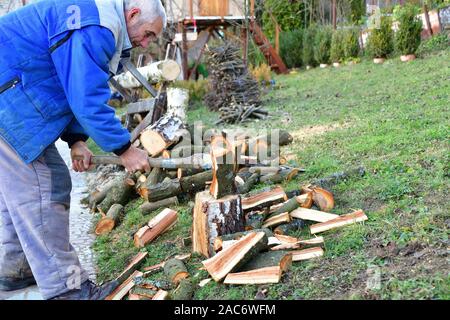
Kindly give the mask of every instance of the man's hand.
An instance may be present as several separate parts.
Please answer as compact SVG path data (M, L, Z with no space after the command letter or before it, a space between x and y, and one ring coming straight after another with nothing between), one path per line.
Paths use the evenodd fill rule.
M147 152L139 149L133 146L131 146L125 153L120 156L121 161L123 166L125 167L128 172L142 171L149 172L150 170L150 166L148 160L148 156Z
M90 169L91 165L91 157L93 156L92 152L88 148L86 143L82 141L79 141L72 145L71 150L72 166L74 171L77 172L84 172ZM82 159L83 160L78 160L78 159Z

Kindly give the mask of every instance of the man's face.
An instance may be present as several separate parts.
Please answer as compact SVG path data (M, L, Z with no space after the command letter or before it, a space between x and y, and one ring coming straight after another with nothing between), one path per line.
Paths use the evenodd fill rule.
M126 11L126 16L127 28L128 34L133 47L138 47L147 48L151 42L156 41L161 34L163 29L163 19L160 17L155 20L150 22L146 22L141 19L140 10L136 8L134 8L127 12Z

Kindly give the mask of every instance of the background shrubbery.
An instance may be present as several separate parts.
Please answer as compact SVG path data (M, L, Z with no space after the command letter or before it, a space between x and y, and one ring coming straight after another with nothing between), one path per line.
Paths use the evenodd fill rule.
M332 35L332 29L327 26L319 27L316 33L314 41L314 56L316 61L321 64L326 64L330 63L330 54Z
M368 39L367 48L367 52L371 58L385 58L393 52L394 48L394 43L393 41L394 37L394 33L392 29L392 21L390 17L382 17L381 21L381 25L380 29L372 29Z
M421 19L416 16L421 12L417 7L410 5L406 5L401 7L399 6L394 9L394 15L395 19L399 22L399 29L395 36L395 41L397 52L403 55L415 54L420 45L421 39L421 32L423 27Z
M280 37L280 54L283 60L288 68L301 67L303 64L302 58L303 50L303 40L304 32L301 28L293 31L283 32Z

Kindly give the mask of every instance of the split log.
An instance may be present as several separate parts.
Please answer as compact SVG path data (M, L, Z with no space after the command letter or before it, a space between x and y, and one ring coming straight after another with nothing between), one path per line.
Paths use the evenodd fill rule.
M236 285L241 284L275 284L280 282L282 274L282 270L278 265L273 267L268 267L255 270L236 273L229 273L226 277L224 281L225 284L232 284Z
M143 215L147 215L161 208L169 207L173 206L177 206L179 205L178 198L176 197L166 199L155 202L147 202L143 204L140 206L140 210Z
M104 200L99 204L98 209L102 212L108 212L111 207L115 204L119 204L124 206L131 200L132 200L135 195L134 190L135 182L129 178L125 178L123 181L119 181L114 184L108 192Z
M291 232L295 232L300 230L304 228L306 225L304 220L300 219L294 219L292 222L278 226L274 229L274 233L277 235L285 235Z
M165 209L159 214L154 218L150 220L148 224L137 232L134 237L134 243L136 247L140 248L145 246L149 243L155 239L160 235L169 229L176 223L178 215L176 211L169 209Z
M154 185L158 184L161 180L162 174L162 169L160 168L152 168L152 170L148 176L146 182L149 185Z
M271 205L283 202L287 200L285 191L280 187L278 187L270 191L261 193L254 196L249 197L242 200L243 210L245 211L252 210L256 210L267 207L271 206Z
M211 258L202 262L205 268L216 282L220 281L225 278L227 274L238 270L262 251L267 249L268 241L267 237L264 232L252 232L242 238L236 243L224 250L223 250Z
M169 294L168 292L163 290L159 290L154 296L152 299L153 300L168 300Z
M118 204L114 204L108 211L106 215L97 223L95 230L95 234L98 235L102 235L106 234L110 232L117 226L118 226L124 214L124 208L122 205Z
M141 252L134 256L133 258L129 264L126 268L115 280L119 283L123 283L126 279L130 277L130 275L138 269L148 255L148 252Z
M136 294L130 292L128 295L128 300L130 301L151 300L153 300L146 297Z
M213 247L214 238L227 234L243 231L245 222L242 210L241 197L238 195L226 197L218 200L214 199L208 191L205 192L197 193L195 201L195 206L193 212L193 229L192 234L193 252L197 252L207 257L210 257L214 254Z
M207 171L191 176L187 176L180 179L181 190L186 194L190 194L192 195L200 191L201 191L205 190L205 186L207 182L212 181L213 174L212 171Z
M177 143L183 134L185 130L184 125L181 119L175 117L165 116L159 120L153 125L149 128L142 132L140 139L142 145L151 157L156 157L173 144Z
M330 230L344 226L368 220L368 218L362 210L361 210L348 214L340 216L332 220L329 220L326 222L321 223L312 225L310 228L311 233L314 234Z
M185 279L189 277L189 274L183 262L177 259L171 259L167 261L166 261L164 265L164 272L167 277L173 284L178 285L182 279Z
M138 277L143 275L143 273L139 271L135 271L132 275L114 290L109 296L104 299L107 300L122 300L134 286L135 285L134 278Z
M318 222L326 222L338 218L339 216L335 214L332 214L316 210L303 208L298 208L290 213L291 217L300 219Z
M285 243L298 243L299 241L299 239L294 237L288 236L286 235L274 234L274 237L278 239L280 242L280 244Z
M234 152L230 150L231 146L227 145L225 149L217 148L211 148L211 154L213 177L212 183L210 188L210 192L214 198L219 199L225 196L237 193L235 182L236 174L235 170L237 166Z
M175 301L184 300L191 300L193 296L195 291L195 287L191 279L187 278L188 279L182 279L180 282L179 286L169 294L171 300L177 300Z
M294 262L307 260L323 256L324 252L322 248L318 247L314 247L316 248L311 248L303 250L295 251L291 251L292 255L292 261Z
M292 243L285 242L275 246L270 249L270 250L274 251L283 250L304 249L314 247L322 247L324 244L324 240L322 237L318 237L313 239L307 240L299 240L298 242Z
M137 69L142 75L147 80L152 83L157 83L161 81L172 81L176 80L181 72L181 69L177 62L173 60L165 60L152 63L150 65L143 67ZM126 72L114 77L115 80L123 87L127 89L138 88L142 86L142 85L130 72Z
M263 228L265 228L277 226L281 224L289 223L291 221L291 217L289 213L287 212L285 212L271 217L264 221Z
M270 229L265 228L263 229L258 229L241 232L239 232L232 234L228 234L220 236L215 238L213 247L215 252L222 250L224 241L228 241L239 240L245 236L252 233L259 232L263 232L266 236L268 239L274 236Z

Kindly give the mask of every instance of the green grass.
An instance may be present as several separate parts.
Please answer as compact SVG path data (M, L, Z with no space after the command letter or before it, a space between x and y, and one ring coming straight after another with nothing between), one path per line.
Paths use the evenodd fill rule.
M449 152L450 50L443 51L409 63L401 63L398 58L388 61L383 65L375 65L368 61L336 69L316 69L296 74L276 77L277 89L266 95L266 107L271 113L271 119L252 123L257 129L270 128L288 129L296 138L294 143L281 151L296 153L298 165L307 169L306 173L284 186L290 191L313 179L362 165L366 170L366 176L341 182L332 189L336 199L335 214L347 213L354 209L364 209L369 218L366 223L324 233L326 244L326 253L322 259L294 264L280 284L267 286L269 299L449 299L450 286L448 268L448 231L450 206L447 195L449 188ZM143 217L136 209L140 199L127 206L128 213L122 225L110 235L98 238L95 245L98 258L100 280L110 279L121 272L130 257L137 252L132 243L132 232L151 217ZM189 204L179 206L180 220L175 227L146 248L150 252L145 266L158 263L171 255L189 252L189 248L182 248L180 240L189 236L192 220ZM259 286L229 286L211 282L195 292L195 299L253 299ZM197 109L189 113L189 122L202 121L210 128L219 116L204 109ZM367 269L376 265L381 271L381 288L369 290L366 285L368 278ZM196 282L207 278L207 273L200 270L202 258L195 255L187 265ZM401 252L387 257L378 253L389 243L396 245ZM417 244L421 247L409 254L401 254L408 248ZM307 231L292 235L309 237ZM162 278L163 274L155 274L154 278Z

